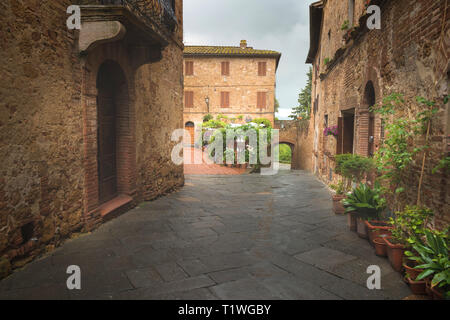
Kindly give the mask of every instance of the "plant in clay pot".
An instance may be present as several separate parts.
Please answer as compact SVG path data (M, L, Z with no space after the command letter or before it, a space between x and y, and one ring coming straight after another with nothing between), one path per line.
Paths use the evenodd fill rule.
M414 256L412 252L408 252L409 259L421 263L414 268L422 271L415 280L420 281L428 278L431 279L430 284L430 288L433 294L433 299L450 299L450 261L448 248L449 246L448 229L443 233L429 230L425 230L425 241L419 241L413 245L413 249L418 253L418 256Z
M408 274L405 276L405 280L406 282L409 286L413 294L418 295L425 295L426 293L426 281L422 280L423 281L418 281L412 280L412 279Z
M365 220L370 220L379 219L380 213L384 210L385 206L385 202L381 200L378 193L375 189L371 189L368 185L361 183L358 187L353 190L342 202L346 208L346 212L356 212L357 218L357 231L358 235L362 238L368 238L367 228L366 228Z
M382 257L387 257L387 245L385 241L384 242L384 237L387 237L387 235L381 235L373 239L375 250L376 255Z
M331 185L330 187L337 192L332 196L333 204L333 210L335 214L343 214L345 213L345 209L342 203L342 200L346 198L345 192L344 185L343 181L341 181L336 185Z
M391 231L392 236L384 239L388 247L388 257L394 270L399 272L402 270L404 253L406 249L414 245L420 237L424 234L425 226L428 220L433 214L432 210L425 207L411 206L407 206L405 210L396 213L395 218L391 218L390 222L393 227Z

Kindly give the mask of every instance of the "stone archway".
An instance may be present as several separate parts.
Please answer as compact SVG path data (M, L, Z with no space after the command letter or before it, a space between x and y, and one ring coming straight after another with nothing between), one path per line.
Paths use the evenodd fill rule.
M278 147L282 145L286 145L289 146L291 153L291 159L290 168L291 170L295 170L298 169L295 149L296 145L293 141L288 141L280 140L279 143L276 144L272 147ZM281 160L280 158L280 162L281 164Z
M380 142L381 136L381 119L377 119L374 113L370 111L370 107L376 105L380 100L380 88L379 88L377 72L374 68L369 68L365 80L362 84L364 90L361 94L360 105L357 111L357 147L356 152L361 155L366 156L373 156Z
M127 177L128 162L127 149L130 143L129 139L130 135L129 116L129 98L127 82L126 78L119 64L111 60L107 60L100 67L97 76L97 88L98 92L97 99L97 161L99 204L105 203L115 198L121 194L125 194L130 191L130 188Z
M104 220L122 212L132 203L135 193L136 149L134 103L132 87L133 75L130 71L129 66L121 53L121 49L109 43L97 49L102 54L94 55L89 55L85 61L83 93L84 117L84 139L85 151L84 155L85 171L85 218L88 229L100 220Z

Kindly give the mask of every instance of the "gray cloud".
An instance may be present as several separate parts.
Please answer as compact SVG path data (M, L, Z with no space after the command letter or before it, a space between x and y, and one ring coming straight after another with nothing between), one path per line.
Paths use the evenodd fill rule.
M306 83L306 74L309 67L305 62L309 46L309 7L310 1L305 0L184 0L184 28L186 45L229 45L238 46L240 40L247 39L248 45L258 49L269 49L281 52L282 56L277 74L277 95L281 109L289 109L297 105L298 94ZM279 113L281 118L287 118L282 115L290 114L286 110Z

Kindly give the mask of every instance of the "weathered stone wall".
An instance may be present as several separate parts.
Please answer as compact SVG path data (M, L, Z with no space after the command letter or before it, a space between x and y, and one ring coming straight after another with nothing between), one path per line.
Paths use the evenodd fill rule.
M137 71L133 69L128 49L123 41L102 45L86 55L80 55L77 48L78 32L67 30L66 23L67 16L66 9L73 1L8 0L0 3L0 74L0 173L0 269L10 271L10 266L19 267L40 253L59 244L73 233L95 228L102 220L100 215L90 215L98 192L88 178L93 171L96 175L96 132L97 128L96 95L96 78L99 65L109 59L118 63L126 76L130 101L127 127L131 133L124 141L130 146L119 144L118 156L127 158L127 166L117 169L131 172L124 183L135 186L129 193L133 200L131 206L143 200L150 200L183 184L183 168L174 166L170 160L171 147L170 134L174 129L182 127L182 50L182 0L177 0L176 4L179 26L170 43L164 50L160 62L141 66Z
M311 164L312 150L311 145L312 141L309 128L309 121L305 120L300 121L296 120L276 120L274 128L279 130L279 140L280 144L284 143L290 145L292 152L292 157L291 168L294 170L311 170Z
M313 104L317 105L310 124L314 127L313 160L314 171L325 181L330 183L336 180L333 173L336 142L334 137L324 137L325 116L328 116L328 126L336 125L338 120L346 110L355 109L354 153L368 155L368 138L369 116L366 92L366 86L370 81L374 86L376 104L380 104L384 96L395 92L403 94L412 111L406 116L413 117L423 109L415 101L415 96L422 96L437 102L440 110L432 124L431 148L429 152L429 160L426 164L422 199L424 204L434 209L437 215L436 224L448 224L450 220L448 177L442 172L433 175L431 171L448 150L447 144L449 131L448 106L443 106L443 96L448 93L448 83L450 35L448 25L450 15L449 8L445 9L445 1L406 0L392 1L377 1L382 7L382 29L363 32L346 43L341 40L345 32L339 29L347 17L348 1L328 0L324 8L324 18L319 50L314 63L313 82ZM408 183L409 187L402 203L416 204L417 191L422 155L415 159ZM379 147L381 140L381 120L375 116L375 148ZM358 18L364 14L363 0L356 0ZM326 57L332 58L328 65L323 64ZM327 36L330 29L332 37Z
M203 117L209 112L205 102L205 97L209 96L209 111L214 116L221 114L234 118L240 115L244 116L244 120L248 116L252 118L267 118L274 124L274 108L276 76L276 59L264 58L238 58L222 57L212 58L202 57L194 58L188 57L184 61L193 61L194 65L194 75L184 77L185 91L190 91L194 92L194 108L184 108L184 122L193 121L196 125L202 123ZM257 106L257 92L262 91L267 92L266 97L266 108L261 110ZM221 108L221 91L230 92L230 108ZM221 62L230 61L230 76L221 76ZM266 76L258 76L258 62L267 62L267 72Z

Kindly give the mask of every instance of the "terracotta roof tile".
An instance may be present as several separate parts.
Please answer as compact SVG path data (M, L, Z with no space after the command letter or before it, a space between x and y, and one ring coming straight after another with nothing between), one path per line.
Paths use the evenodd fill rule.
M281 55L281 53L275 51L269 50L259 50L248 47L244 49L240 47L224 46L185 46L184 55L189 56L200 55L223 56L272 56L278 59Z

